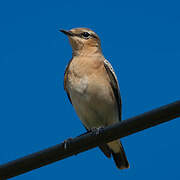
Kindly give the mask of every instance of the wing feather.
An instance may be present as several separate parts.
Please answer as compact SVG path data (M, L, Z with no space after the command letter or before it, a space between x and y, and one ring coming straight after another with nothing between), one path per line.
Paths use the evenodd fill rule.
M118 108L119 116L119 121L121 121L121 104L122 106L121 101L121 99L119 87L117 78L113 69L110 63L106 60L104 60L104 66L106 70L109 77L111 86L116 100Z
M68 98L71 103L72 105L72 103L69 92L68 93L67 84L68 77L70 62L71 64L72 59L71 59L66 67L64 75L64 90L66 91Z

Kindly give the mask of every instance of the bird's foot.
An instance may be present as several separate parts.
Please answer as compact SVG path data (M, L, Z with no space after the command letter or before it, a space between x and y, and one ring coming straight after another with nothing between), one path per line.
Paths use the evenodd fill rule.
M72 139L73 138L69 138L65 140L64 139L63 146L64 144L64 149L67 150L70 146Z
M104 127L100 127L96 128L91 128L89 131L91 132L96 136L100 135L104 130Z

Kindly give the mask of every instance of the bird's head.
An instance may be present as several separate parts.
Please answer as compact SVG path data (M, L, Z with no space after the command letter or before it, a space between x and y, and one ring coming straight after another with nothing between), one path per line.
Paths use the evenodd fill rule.
M87 28L74 28L70 30L59 30L62 32L66 35L68 36L70 43L72 47L73 53L75 55L87 55L91 53L100 52L101 54L101 47L100 40L97 34L91 30Z

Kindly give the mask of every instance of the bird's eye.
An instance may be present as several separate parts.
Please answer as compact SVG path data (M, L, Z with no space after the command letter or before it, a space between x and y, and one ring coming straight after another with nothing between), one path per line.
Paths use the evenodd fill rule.
M83 32L81 35L83 36L81 37L88 38L90 37L90 34L87 32Z

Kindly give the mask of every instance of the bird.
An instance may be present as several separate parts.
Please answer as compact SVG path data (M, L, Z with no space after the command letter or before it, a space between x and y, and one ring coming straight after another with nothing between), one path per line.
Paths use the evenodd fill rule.
M65 30L61 29L60 31L68 37L70 44L72 48L72 57L65 69L64 78L64 88L70 101L74 108L78 116L85 128L89 131L94 128L101 128L106 127L121 121L121 116L122 112L121 107L122 106L120 93L118 81L115 73L112 66L108 60L106 60L102 52L101 46L101 42L99 36L95 32L88 28L83 28L74 28L69 30ZM106 144L100 145L99 147L106 157L110 158L113 157L115 163L118 169L125 169L129 168L129 163L126 156L125 151L121 142L120 139L112 141Z

